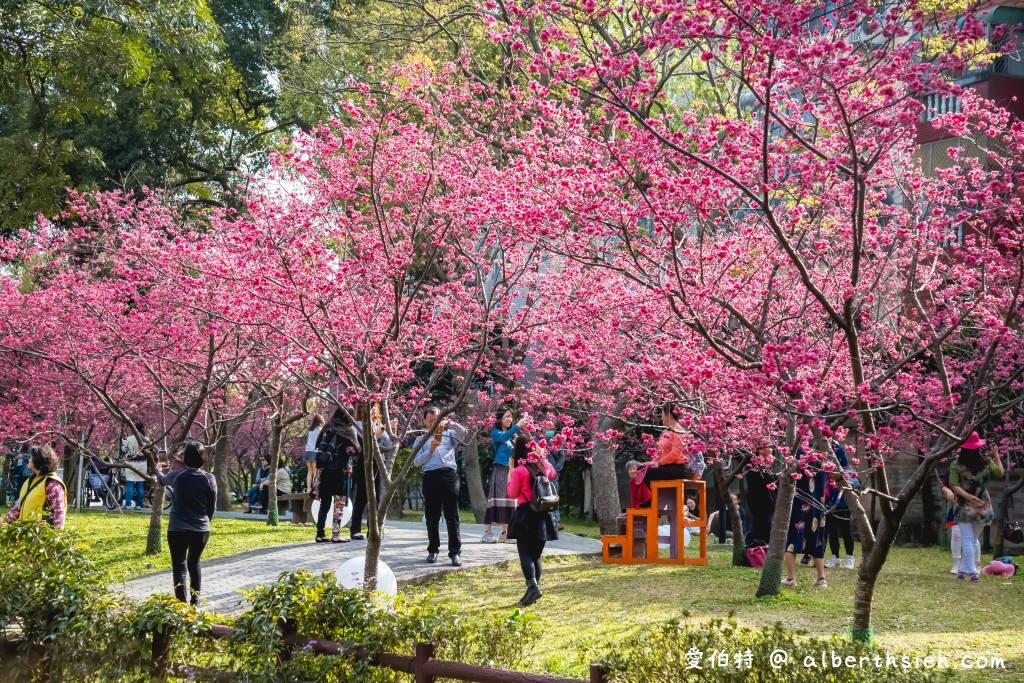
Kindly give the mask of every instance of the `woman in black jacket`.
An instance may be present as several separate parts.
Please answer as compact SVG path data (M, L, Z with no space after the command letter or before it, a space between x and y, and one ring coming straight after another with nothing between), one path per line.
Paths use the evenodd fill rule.
M185 586L186 571L189 576L191 604L198 605L201 583L200 559L210 537L210 520L215 514L217 487L213 475L202 469L205 459L202 445L190 440L182 449L183 468L169 471L170 462L162 462L156 476L163 486L172 486L172 507L168 526L167 539L170 552L175 595L179 601L188 602Z
M341 516L349 494L350 482L350 467L361 455L357 428L353 420L343 408L338 408L317 439L317 467L320 478L318 498L320 502L315 542L320 543L329 541L324 532L328 510L333 507L334 513L331 542L344 544L352 539L341 537Z

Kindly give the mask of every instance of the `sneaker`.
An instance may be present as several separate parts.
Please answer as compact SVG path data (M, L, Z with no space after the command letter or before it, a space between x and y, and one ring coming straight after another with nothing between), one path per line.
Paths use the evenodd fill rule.
M962 581L966 579L966 575L963 571L959 571L956 576L957 581Z
M797 583L795 579L783 579L780 584L785 587L796 587Z
M806 554L800 559L800 564L804 565L808 565L809 564L811 560L811 556Z
M482 537L481 542L487 544L493 544L497 542L490 530L485 530Z
M970 576L970 580L972 583L976 583L980 581L980 578L978 573L972 573Z
M960 560L955 560L953 565L951 568L950 573L952 574L956 574L960 572Z
M817 587L822 588L828 588L827 581L824 577L821 578L817 579L814 585Z
M852 556L847 556L843 565L845 569L852 570L855 568L855 558Z
M831 569L836 567L839 563L839 557L832 555L824 564L825 569Z
M508 533L502 533L499 538L497 542L500 543L515 543L515 541L513 540L508 539L507 534Z

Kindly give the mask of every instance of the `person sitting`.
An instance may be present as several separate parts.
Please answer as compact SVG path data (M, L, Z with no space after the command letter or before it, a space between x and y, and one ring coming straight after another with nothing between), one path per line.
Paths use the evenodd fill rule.
M261 491L265 488L261 485L269 479L270 469L270 458L266 455L260 456L260 465L256 473L253 486L248 490L247 495L249 506L249 511L254 512L260 507Z
M709 535L717 535L719 531L721 522L719 512L714 510L708 518L706 530ZM738 498L735 493L729 493L732 500L737 504L740 516L743 533L745 539L748 529L747 514L743 506L739 505ZM724 534L726 538L732 538L733 532L732 516L727 511L724 517Z
M682 410L672 403L665 403L661 412L662 423L666 427L657 444L655 459L640 470L643 483L649 487L652 481L693 479L694 475L679 419Z
M290 494L292 490L290 475L290 471L286 468L283 460L277 472L275 486L278 496ZM260 502L261 506L265 511L268 507L269 501L269 462L267 462L268 476L260 485Z

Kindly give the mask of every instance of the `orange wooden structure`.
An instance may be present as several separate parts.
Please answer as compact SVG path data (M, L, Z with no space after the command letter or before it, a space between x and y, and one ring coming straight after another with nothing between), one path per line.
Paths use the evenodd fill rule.
M630 508L626 510L626 527L624 535L602 536L602 558L604 563L633 564L706 565L706 495L705 482L698 480L668 480L651 482L651 508ZM686 520L684 512L687 492L696 493L699 517L694 520ZM699 545L697 550L687 555L683 531L687 527L698 536ZM659 522L666 518L669 529L668 535L659 537ZM659 542L668 544L667 552L663 555L663 549L659 549Z

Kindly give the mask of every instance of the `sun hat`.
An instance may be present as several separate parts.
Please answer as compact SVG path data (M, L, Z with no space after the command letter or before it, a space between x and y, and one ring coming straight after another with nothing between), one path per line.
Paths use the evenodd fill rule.
M972 450L980 448L986 444L986 440L980 438L977 432L972 432L967 440L962 444L961 448Z

